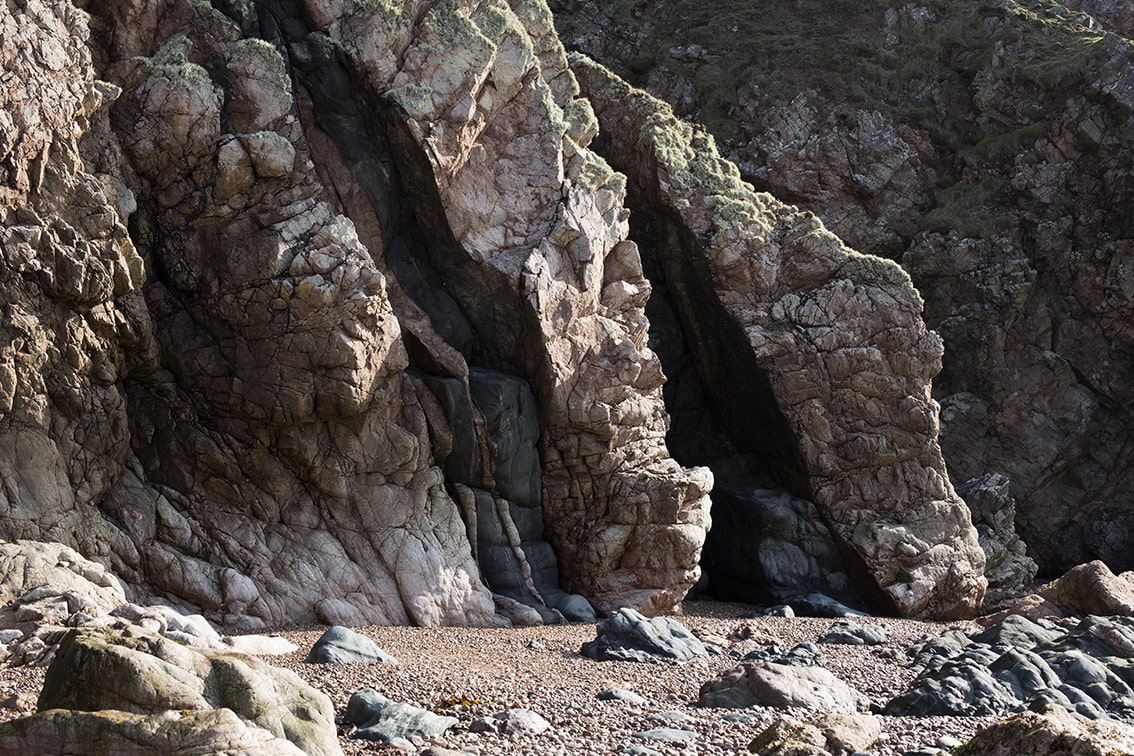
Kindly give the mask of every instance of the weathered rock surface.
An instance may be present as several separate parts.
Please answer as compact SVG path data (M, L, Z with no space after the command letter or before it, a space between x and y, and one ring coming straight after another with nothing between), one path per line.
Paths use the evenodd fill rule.
M1042 713L1026 712L984 729L966 743L951 752L961 756L1014 756L1025 753L1029 756L1060 756L1073 754L1084 756L1105 756L1116 754L1134 753L1134 736L1125 728L1116 727L1107 723L1093 722L1082 717L1056 708Z
M0 723L0 753L65 753L77 756L99 756L110 753L123 756L142 756L157 753L185 756L205 753L250 756L302 756L305 752L293 743L262 728L250 725L227 708L201 711L165 711L153 714L133 714L121 711L79 711L52 709L18 720Z
M307 754L341 754L334 725L334 714L329 697L306 684L294 673L272 667L252 657L206 649L194 649L134 628L112 631L83 628L69 631L48 669L38 703L38 710L67 709L82 712L103 712L107 710L154 716L125 722L120 715L109 714L107 722L64 715L25 726L61 729L104 726L127 741L164 728L162 712L203 712L228 710L253 728L259 728L288 741ZM208 716L185 730L186 736L208 723ZM217 714L217 724L227 726L228 715ZM246 736L253 741L262 737L253 732ZM237 730L231 737L246 737Z
M985 591L984 560L968 510L949 482L936 436L938 407L930 396L930 381L940 367L942 344L920 319L922 300L905 273L894 263L850 251L812 215L783 204L743 183L735 167L719 157L709 135L676 119L668 106L632 88L583 56L574 56L572 67L595 108L613 164L628 175L637 218L645 225L640 246L655 255L683 330L715 416L737 447L746 449L814 502L847 560L857 590L901 614L946 618L973 615Z
M711 650L678 621L668 617L658 617L648 618L631 609L621 609L609 618L600 623L596 629L596 638L582 646L581 654L596 660L648 662L683 662L707 656Z
M313 646L306 660L312 663L381 663L397 665L398 660L384 651L371 639L361 634L340 626L336 626L328 629Z
M823 667L786 665L768 662L742 664L702 684L698 700L701 706L716 708L741 708L755 706L782 708L800 708L831 712L854 713L867 710L869 703L867 699Z
M492 597L497 575L507 576L502 592L532 605L544 619L594 617L585 598L562 591L559 578L603 607L671 608L697 578L712 476L677 465L666 452L660 366L647 347L643 304L649 290L627 236L621 181L586 146L595 131L542 3L412 2L379 10L328 3L261 2L225 9L161 1L142 10L113 0L81 13L65 2L32 1L3 11L3 92L0 290L7 305L0 328L0 535L59 541L110 566L139 592L177 597L220 623L245 629L288 622L461 624L497 623ZM463 511L462 485L487 495L491 510ZM527 421L517 433L502 432L518 406ZM444 406L444 382L464 403Z
M123 629L133 627L159 634L168 639L194 647L227 648L228 644L203 616L179 611L171 606L159 604L144 606L127 601L123 582L101 564L84 558L71 548L58 543L20 541L0 544L0 629L3 633L0 661L1 666L46 665L53 659L59 642L72 627Z
M682 0L580 3L552 2L568 46L588 54L670 103L679 116L705 123L745 178L780 198L812 211L852 247L900 261L926 299L924 319L945 341L945 357L933 391L941 406L941 444L953 481L971 480L995 471L1009 478L1018 507L1017 527L1043 574L1052 576L1097 557L1117 572L1134 569L1134 467L1131 463L1129 367L1134 350L1129 269L1134 251L1129 209L1134 189L1130 123L1134 89L1130 74L1134 20L1128 3L1105 0L1018 2L833 6L816 0L762 7L759 12ZM992 558L990 581L1002 581L1000 561ZM1001 604L994 588L990 608Z
M1134 621L1126 617L1085 617L1072 629L1034 623L1022 616L1008 616L1004 621L970 637L955 631L939 638L932 638L908 651L921 671L908 690L890 701L885 708L886 714L922 716L931 715L998 716L1050 705L1094 719L1114 718L1134 723Z

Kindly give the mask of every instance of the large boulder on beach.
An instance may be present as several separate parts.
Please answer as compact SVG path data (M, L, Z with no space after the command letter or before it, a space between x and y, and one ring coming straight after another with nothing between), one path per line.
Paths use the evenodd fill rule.
M68 754L72 756L148 756L158 753L174 756L198 756L202 754L239 754L243 756L304 756L305 752L294 743L267 730L250 724L227 708L198 711L164 711L153 714L134 714L117 710L85 711L50 709L22 719L0 723L0 754Z
M227 709L247 723L285 739L312 756L337 756L341 753L334 723L334 712L330 699L288 670L275 668L257 659L242 654L188 647L136 628L113 631L83 628L73 630L64 638L54 659L48 668L38 702L38 710L65 709L88 711L116 710L139 714L157 714L169 710L191 712Z
M310 663L322 663L339 664L352 662L398 664L398 660L383 650L370 638L343 626L332 626L314 644L306 659Z
M352 737L388 743L398 739L439 736L458 722L457 718L440 715L412 705L390 700L372 688L364 688L352 694L343 717L344 721L357 727Z
M866 698L825 668L816 666L796 666L765 662L743 664L721 673L701 686L698 699L700 706L718 708L742 708L756 706L812 709L822 711L853 713L865 711L869 704Z
M674 619L667 617L648 618L631 609L622 609L598 625L595 640L582 644L581 653L585 656L598 660L649 662L683 662L707 656L710 650L685 627Z

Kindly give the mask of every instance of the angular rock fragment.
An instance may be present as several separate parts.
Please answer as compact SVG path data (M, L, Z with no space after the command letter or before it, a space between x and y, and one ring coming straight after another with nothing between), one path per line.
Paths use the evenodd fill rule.
M707 656L710 652L705 645L676 620L666 617L647 618L632 609L622 609L598 625L595 640L584 643L580 651L583 655L596 660L651 662L683 662Z
M454 717L444 716L407 704L391 701L373 689L365 688L352 694L343 718L346 722L357 725L358 729L352 733L352 737L387 742L397 739L439 736L459 721Z

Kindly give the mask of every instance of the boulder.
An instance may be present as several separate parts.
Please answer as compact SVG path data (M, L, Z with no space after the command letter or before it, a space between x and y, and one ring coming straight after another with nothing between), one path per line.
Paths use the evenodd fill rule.
M885 626L877 624L853 624L849 622L843 621L834 623L826 633L820 637L819 643L854 645L879 645L885 643L888 637L888 633Z
M1101 722L1093 722L1079 715L1056 708L1039 713L1026 712L982 729L966 743L951 751L958 756L1015 756L1022 753L1031 756L1108 756L1121 753L1134 753L1134 737L1128 728Z
M865 710L869 704L868 700L825 668L813 666L793 666L768 662L742 664L717 676L702 685L698 697L700 706L719 708L741 708L755 706L783 708L801 708L853 714Z
M1096 560L1073 568L1056 580L1044 586L1037 592L1039 596L1064 609L1082 615L1111 615L1134 616L1134 571L1115 575L1104 562Z
M201 712L226 708L251 726L268 731L275 737L288 740L305 753L333 756L341 753L334 724L334 712L329 698L302 681L294 672L271 667L255 658L236 653L188 647L135 628L113 631L82 628L70 631L60 644L59 650L48 669L38 703L38 710L67 709L91 712L114 710L139 714L157 714L168 711Z
M684 662L707 656L711 651L686 628L674 619L666 617L647 618L632 609L622 609L598 625L595 640L583 644L581 651L583 655L596 660L650 662Z
M380 663L397 665L399 661L383 650L370 638L344 627L336 626L330 628L316 641L308 655L306 661L310 663L325 663L336 664L356 662L367 663Z
M391 701L373 689L365 688L352 694L343 717L344 721L357 726L351 737L387 742L397 739L439 736L459 721L454 717L444 716L407 704Z
M0 753L72 754L76 756L99 756L110 753L122 756L144 756L158 752L175 756L189 756L205 753L251 756L302 756L305 752L292 741L249 723L226 708L198 711L163 711L151 714L136 714L117 710L89 711L50 709L26 718L0 723Z
M817 717L801 719L780 715L749 744L748 750L766 756L849 756L855 752L869 752L883 732L880 719L868 714L828 714Z

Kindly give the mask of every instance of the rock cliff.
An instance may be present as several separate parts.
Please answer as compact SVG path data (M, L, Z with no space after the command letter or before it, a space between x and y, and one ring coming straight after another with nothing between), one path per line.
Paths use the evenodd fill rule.
M1097 557L1117 572L1134 567L1134 514L1130 392L1132 219L1132 19L1129 3L1106 0L968 0L954 3L826 2L711 4L671 0L645 0L633 4L553 2L564 40L670 103L679 116L706 124L746 181L811 211L852 247L900 262L925 298L925 320L945 341L943 367L933 386L941 408L941 444L950 474L957 484L999 474L1016 502L1019 532L1043 573L1052 576Z
M831 572L826 586L903 615L971 616L985 594L984 560L967 507L954 491L942 461L930 381L940 368L941 342L921 321L922 298L898 265L850 250L813 216L750 189L701 133L592 63L568 60L543 0L348 3L328 0L186 3L175 0L93 0L83 11L62 0L19 0L4 9L0 130L0 537L58 541L111 567L140 596L159 595L237 629L293 622L463 624L584 619L622 605L653 613L671 610L694 583L710 519L711 461L742 510L755 482L791 496L801 536L787 553L801 590ZM740 582L764 591L775 556Z

